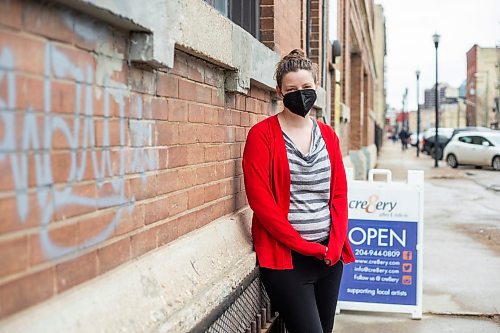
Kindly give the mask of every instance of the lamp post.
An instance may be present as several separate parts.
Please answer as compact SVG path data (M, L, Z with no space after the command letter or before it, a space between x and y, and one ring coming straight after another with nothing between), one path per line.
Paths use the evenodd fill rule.
M435 131L434 154L434 161L435 159L434 167L438 168L438 149L439 151L438 138L439 117L438 112L439 108L438 83L438 47L440 39L440 35L436 33L433 35L433 39L435 47L435 103Z
M417 87L417 144L416 142L417 157L419 157L419 153L420 147L419 149L420 137L420 125L421 121L420 117L421 117L420 113L419 96L419 83L420 71L418 70L416 71Z

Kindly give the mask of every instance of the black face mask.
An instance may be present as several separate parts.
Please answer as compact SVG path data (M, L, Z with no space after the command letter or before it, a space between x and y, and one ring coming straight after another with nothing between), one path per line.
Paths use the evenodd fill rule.
M284 106L291 111L291 112L300 116L305 117L314 104L317 97L315 89L306 89L302 90L299 90L285 94L283 100Z

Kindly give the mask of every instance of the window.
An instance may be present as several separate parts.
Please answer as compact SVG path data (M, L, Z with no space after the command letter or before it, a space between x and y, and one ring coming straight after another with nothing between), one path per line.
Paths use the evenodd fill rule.
M228 0L203 0L206 2L210 5L216 9L223 15L227 17L228 15Z
M217 9L222 14L244 29L257 39L259 39L260 23L260 0L204 0L210 5Z
M472 141L471 137L467 136L462 136L464 137L460 137L459 140L459 141L464 143L471 144L472 142Z
M472 144L478 145L482 145L484 141L485 142L488 142L489 145L489 142L482 137L480 136L473 136L471 137L472 139Z

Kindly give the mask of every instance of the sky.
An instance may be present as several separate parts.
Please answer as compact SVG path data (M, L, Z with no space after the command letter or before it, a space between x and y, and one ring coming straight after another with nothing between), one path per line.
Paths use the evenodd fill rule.
M424 89L431 88L435 81L435 51L432 35L436 32L441 35L438 51L438 74L440 82L446 82L455 87L459 87L466 78L466 52L475 44L484 47L494 47L500 44L500 0L375 0L375 4L381 4L384 9L384 15L386 20L387 46L386 66L387 102L392 107L401 108L404 91L408 87L408 102L409 110L415 110L417 106L416 101L416 70L420 69L420 104L424 99Z

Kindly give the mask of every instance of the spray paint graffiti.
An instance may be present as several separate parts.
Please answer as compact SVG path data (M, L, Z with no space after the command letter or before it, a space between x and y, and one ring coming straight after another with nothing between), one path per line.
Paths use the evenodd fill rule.
M108 75L104 77L104 87L100 97L103 101L102 147L96 147L96 132L94 112L94 99L97 91L93 84L95 73L90 65L80 66L73 63L66 54L53 44L47 43L45 51L44 76L44 103L42 121L36 121L41 117L29 107L22 112L18 111L16 84L15 59L12 51L7 45L0 49L0 85L4 84L7 88L5 96L0 95L0 123L4 129L4 137L0 139L0 161L8 162L15 187L17 212L23 224L31 208L28 200L29 178L29 169L34 168L36 183L36 203L40 209L40 236L41 246L46 257L54 258L73 253L80 249L95 245L110 237L119 223L124 212L133 210L135 203L134 193L126 195L126 171L142 174L157 169L157 157L155 149L145 147L152 146L153 136L153 127L151 121L143 119L143 100L138 95L133 102L137 105L135 119L128 119L125 115L125 99L131 97L127 87L111 81ZM51 239L48 227L56 210L69 205L107 207L115 207L115 213L105 228L98 235L71 246L62 246ZM72 78L75 82L75 98L72 122L51 111L53 77L63 77ZM67 179L63 188L54 188L54 178L52 172L51 155L53 136L60 132L70 148L70 161ZM88 197L75 193L74 185L83 180L86 169L91 167L98 190L107 182L112 188L111 194L95 197ZM118 172L113 172L110 142L110 104L112 98L119 107L119 125ZM22 133L16 133L15 119L23 115ZM126 148L133 150L132 161L126 161ZM29 165L29 151L34 152L34 162ZM131 143L126 142L126 131L128 125Z

